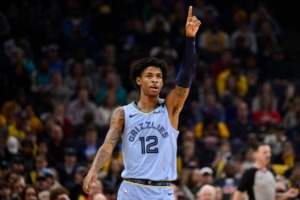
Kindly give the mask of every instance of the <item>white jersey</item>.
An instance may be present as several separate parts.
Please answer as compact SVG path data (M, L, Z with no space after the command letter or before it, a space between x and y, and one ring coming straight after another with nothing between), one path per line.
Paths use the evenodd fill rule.
M149 179L152 180L166 180L171 181L177 178L176 156L177 152L177 140L179 131L173 128L170 122L166 106L164 103L160 103L157 108L147 113L140 111L136 103L134 102L123 107L125 112L125 121L124 130L122 138L122 150L125 169L122 173L123 178Z

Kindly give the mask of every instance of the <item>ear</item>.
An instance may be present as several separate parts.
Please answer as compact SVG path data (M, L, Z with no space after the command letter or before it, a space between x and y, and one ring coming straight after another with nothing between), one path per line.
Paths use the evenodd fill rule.
M136 77L136 84L140 86L141 84L141 78L140 77Z

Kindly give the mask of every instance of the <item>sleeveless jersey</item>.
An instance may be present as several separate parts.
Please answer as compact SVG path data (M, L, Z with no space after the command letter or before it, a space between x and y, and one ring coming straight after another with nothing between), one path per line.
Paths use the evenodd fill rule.
M171 126L166 106L164 103L160 103L158 107L150 112L147 113L140 111L135 102L133 102L123 107L125 112L125 121L124 130L122 138L122 146L123 160L125 168L122 174L122 178L131 178L157 180L166 180L171 181L177 178L176 156L177 152L177 140L179 132Z

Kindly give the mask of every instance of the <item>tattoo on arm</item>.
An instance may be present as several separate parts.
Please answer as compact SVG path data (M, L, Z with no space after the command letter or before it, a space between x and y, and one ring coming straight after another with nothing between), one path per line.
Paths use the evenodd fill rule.
M120 138L122 134L123 127L125 119L124 115L125 113L123 109L119 108L114 111L112 115L110 124L110 128L103 144L98 151L93 162L92 167L94 172L98 172L104 165L109 159L112 153L112 152Z
M188 90L186 88L178 87L176 89L176 94L177 96L183 98L181 97L186 97Z

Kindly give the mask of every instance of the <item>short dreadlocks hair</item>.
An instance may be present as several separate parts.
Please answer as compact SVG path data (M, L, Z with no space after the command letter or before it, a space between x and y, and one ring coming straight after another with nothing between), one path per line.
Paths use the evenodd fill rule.
M153 66L161 69L162 73L162 77L164 81L166 79L167 71L167 63L164 61L157 58L152 58L146 57L135 62L130 68L130 76L131 80L135 86L135 87L139 88L139 85L136 84L136 78L141 76L141 75L144 70L145 69L150 66Z

